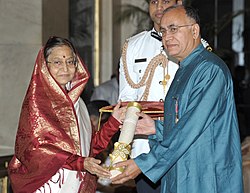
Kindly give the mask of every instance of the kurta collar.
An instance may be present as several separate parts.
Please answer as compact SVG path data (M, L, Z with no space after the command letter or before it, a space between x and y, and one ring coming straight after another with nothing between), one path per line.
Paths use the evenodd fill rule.
M197 55L198 55L205 49L201 43L200 45L191 52L192 53L188 55L184 60L179 63L180 67L183 67L189 64L191 60L192 62L193 58L197 57Z

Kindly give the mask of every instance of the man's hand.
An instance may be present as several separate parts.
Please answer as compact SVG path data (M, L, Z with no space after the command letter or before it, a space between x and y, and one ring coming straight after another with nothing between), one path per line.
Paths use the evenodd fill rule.
M136 114L140 117L142 118L138 120L135 132L135 134L141 134L148 135L155 134L156 132L154 120L148 115L142 112Z
M120 174L115 177L111 179L113 184L121 184L137 177L141 172L140 168L138 167L134 161L135 160L130 159L130 160L125 161L115 164L115 167L123 167L125 168L122 174Z

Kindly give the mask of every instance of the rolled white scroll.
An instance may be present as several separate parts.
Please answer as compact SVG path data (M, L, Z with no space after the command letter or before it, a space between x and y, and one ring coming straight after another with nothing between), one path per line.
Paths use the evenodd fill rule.
M141 111L142 108L140 104L136 102L129 102L127 106L127 109L124 121L118 141L114 145L114 150L111 155L110 153L111 163L110 170L112 177L110 178L112 178L123 172L123 168L114 168L112 165L121 161L123 161L127 160L128 156L130 155L131 147L130 143L132 142L137 122L139 117L136 113Z

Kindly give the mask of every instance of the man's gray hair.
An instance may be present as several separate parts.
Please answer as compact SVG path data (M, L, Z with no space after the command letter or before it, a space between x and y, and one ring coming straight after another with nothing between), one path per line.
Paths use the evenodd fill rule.
M164 15L165 13L170 11L171 10L179 8L183 8L185 11L187 16L195 21L195 24L196 22L199 26L200 24L200 20L197 9L194 8L190 6L180 5L173 5L173 6L166 8L163 12Z

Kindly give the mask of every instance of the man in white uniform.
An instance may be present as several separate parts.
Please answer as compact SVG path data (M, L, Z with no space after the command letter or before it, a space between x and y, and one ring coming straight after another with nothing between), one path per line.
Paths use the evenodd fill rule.
M178 64L174 63L171 59L167 57L162 45L160 30L160 21L164 10L169 7L175 4L182 4L182 0L149 0L149 12L151 19L153 22L153 29L149 31L144 31L130 38L125 42L120 62L119 91L119 99L123 101L163 101L178 68ZM155 193L160 192L160 183L154 184L142 174L136 179L136 187L138 193ZM143 153L149 153L149 146L147 136L135 136L132 147L131 157L134 158ZM204 41L203 43L204 47L210 46Z

